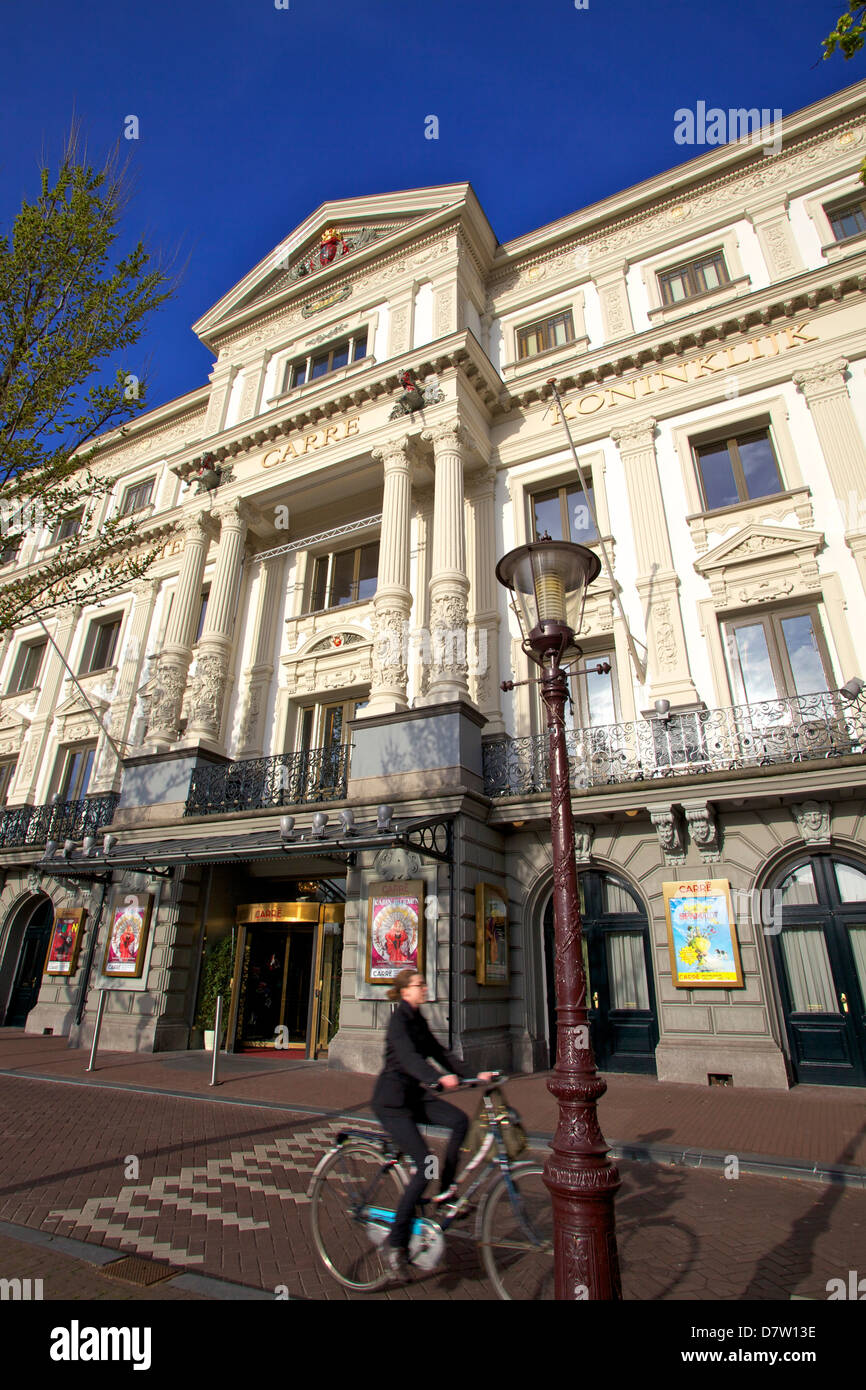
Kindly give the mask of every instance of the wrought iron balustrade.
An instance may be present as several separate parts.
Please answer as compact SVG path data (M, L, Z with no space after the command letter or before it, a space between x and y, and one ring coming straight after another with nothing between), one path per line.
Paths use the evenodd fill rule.
M828 692L724 708L671 714L668 719L654 718L566 731L571 785L576 789L638 781L843 756L866 752L866 710L858 703L850 703L837 693ZM550 789L548 735L544 735L490 742L484 745L484 788L487 796L525 795Z
M190 816L338 800L346 796L350 750L348 746L336 745L269 757L241 760L222 765L209 765L195 769L192 774L184 814Z
M86 836L93 835L112 821L119 798L119 793L108 793L88 798L63 802L57 801L36 806L6 807L0 813L0 848L35 846L44 846L51 839L61 844L66 840L80 841Z

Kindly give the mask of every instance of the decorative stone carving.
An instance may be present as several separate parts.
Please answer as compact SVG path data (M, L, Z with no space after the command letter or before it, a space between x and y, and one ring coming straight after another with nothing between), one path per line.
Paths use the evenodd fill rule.
M228 680L228 665L224 655L217 653L205 653L199 655L194 676L191 681L190 714L191 721L217 733L221 721L224 696Z
M587 863L591 860L592 846L596 827L591 823L574 821L574 837L576 861L580 864Z
M703 863L717 862L721 856L719 826L715 812L711 806L705 803L682 803L692 841L698 848Z
M792 378L798 388L807 398L820 390L829 388L841 391L845 390L845 376L848 366L848 360L840 357L824 363L819 363L794 373Z
M669 603L659 604L657 609L655 627L657 662L661 670L671 670L677 665L677 648L674 627L672 623Z
M650 811L650 818L655 827L659 843L664 855L665 863L669 865L679 865L685 861L684 835L680 818L672 807Z
M383 686L399 686L405 694L408 678L407 663L409 622L401 609L381 609L377 607L373 617L373 656L374 684L377 688Z
M154 678L152 691L149 697L148 730L157 728L176 733L186 684L186 671L169 662L159 661Z
M799 831L805 843L811 845L829 845L831 841L830 829L831 811L831 802L820 802L810 800L792 805L791 809Z
M418 854L400 847L390 847L382 850L375 856L373 868L375 874L385 881L417 879L421 873L421 860Z
M468 673L466 645L467 605L465 596L458 594L443 594L433 599L431 605L431 657L434 674L458 678L465 681Z
M259 687L253 686L248 693L246 704L239 732L239 746L244 747L256 743L259 717L261 712Z

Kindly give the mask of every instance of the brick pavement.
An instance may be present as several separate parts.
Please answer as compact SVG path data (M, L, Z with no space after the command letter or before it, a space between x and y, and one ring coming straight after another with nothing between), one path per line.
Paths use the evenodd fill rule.
M169 1257L173 1265L273 1293L281 1285L294 1297L341 1300L350 1296L325 1273L312 1246L306 1189L315 1157L338 1125L333 1119L245 1105L144 1093L120 1087L74 1086L0 1075L0 1219L90 1241L124 1252ZM623 1161L617 1218L625 1297L635 1300L826 1298L826 1283L862 1266L866 1237L866 1193L852 1188L747 1176L728 1181L720 1173ZM472 1245L450 1241L445 1266L409 1286L372 1296L381 1300L486 1300L492 1295Z
M608 1142L652 1150L683 1149L791 1160L804 1165L857 1166L866 1174L866 1090L861 1088L797 1087L789 1091L716 1087L661 1083L650 1077L607 1074L608 1091L599 1104L602 1127ZM364 1113L374 1085L371 1076L331 1070L326 1063L224 1055L220 1060L220 1086L210 1088L210 1058L201 1052L145 1054L99 1053L96 1072L87 1075L88 1052L68 1048L63 1038L27 1036L19 1029L0 1029L0 1074L42 1075L114 1086L133 1086L231 1100ZM515 1077L509 1084L509 1095L531 1133L549 1136L556 1125L555 1103L546 1088L545 1075ZM457 1101L471 1111L477 1101L467 1094Z

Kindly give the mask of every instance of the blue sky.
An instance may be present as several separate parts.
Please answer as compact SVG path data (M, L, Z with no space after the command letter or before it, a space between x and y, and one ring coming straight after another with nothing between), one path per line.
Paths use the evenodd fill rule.
M101 0L42 0L38 6L5 5L0 70L0 226L8 229L24 195L36 196L41 151L55 154L75 112L96 159L120 136L137 181L123 230L188 261L177 297L157 315L135 354L150 360L151 406L205 384L212 360L189 326L318 205L326 199L470 180L501 242L513 238L701 153L674 143L674 111L694 104L779 108L786 114L866 77L866 56L821 61L820 39L832 28L845 0L732 0L707 7L676 0L590 0L582 10L571 0L439 0L431 6L363 0L354 5L293 0L282 10L271 0L152 0L131 7ZM139 140L122 140L126 116L139 119ZM425 139L425 116L439 117L439 140Z

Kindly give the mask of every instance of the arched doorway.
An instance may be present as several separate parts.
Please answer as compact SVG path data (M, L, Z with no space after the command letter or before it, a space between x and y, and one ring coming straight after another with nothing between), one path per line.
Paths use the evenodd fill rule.
M769 884L781 895L781 931L772 937L772 948L782 1001L795 1080L802 1084L866 1085L866 866L844 855L814 853L781 870Z
M653 983L648 925L645 912L627 883L613 874L591 870L578 875L584 946L584 964L588 980L588 1009L593 1050L599 1070L656 1074L655 1048L658 1041L658 1026ZM548 1034L551 1067L556 1057L555 944L552 895L544 911L544 944Z
M42 896L24 903L10 927L4 962L3 975L8 967L12 980L3 1022L5 1026L23 1027L30 1011L36 1004L41 985L54 917L53 904L49 898Z

